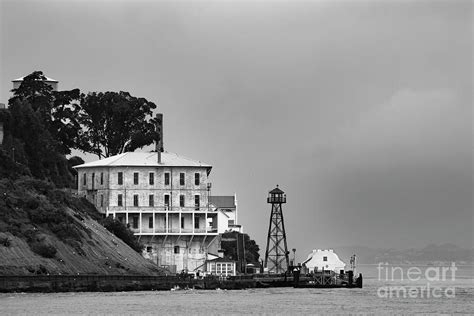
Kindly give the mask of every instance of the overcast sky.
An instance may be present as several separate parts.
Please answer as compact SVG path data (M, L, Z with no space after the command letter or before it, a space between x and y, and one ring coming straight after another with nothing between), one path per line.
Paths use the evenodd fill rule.
M60 82L60 89L79 88L83 91L126 91L155 102L164 114L165 149L212 164L213 194L238 194L240 224L264 250L270 212L266 199L267 192L279 184L289 197L284 212L289 246L304 258L311 249L351 245L404 248L421 247L431 243L454 243L468 248L473 245L472 80L472 4L468 1L228 1L15 1L1 0L1 79L0 102L7 103L12 79L40 70Z

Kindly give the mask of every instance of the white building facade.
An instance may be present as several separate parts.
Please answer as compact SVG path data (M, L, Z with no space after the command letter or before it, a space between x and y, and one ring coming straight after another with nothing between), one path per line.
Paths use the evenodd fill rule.
M172 272L184 270L193 271L203 268L208 253L216 253L219 248L219 234L228 229L229 222L219 223L221 216L218 208L210 204L210 183L208 178L212 168L211 165L166 152L129 152L104 159L76 166L78 173L78 194L86 197L105 216L111 216L127 224L145 246L143 255L160 266L168 268Z
M346 264L341 260L339 259L338 255L331 250L333 249L325 250L318 249L311 252L303 263L310 271L318 271L327 270L339 272L340 270L344 270Z

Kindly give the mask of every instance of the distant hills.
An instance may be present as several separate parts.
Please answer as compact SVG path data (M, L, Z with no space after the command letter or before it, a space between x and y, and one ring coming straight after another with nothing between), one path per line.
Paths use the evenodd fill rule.
M439 245L431 244L423 248L413 248L401 250L395 249L372 248L361 246L353 246L334 248L334 251L338 254L340 258L348 264L351 255L356 254L358 259L358 263L363 264L373 264L381 262L396 263L415 263L432 264L448 262L455 262L459 264L470 264L474 263L474 249L466 249L453 244L448 243Z

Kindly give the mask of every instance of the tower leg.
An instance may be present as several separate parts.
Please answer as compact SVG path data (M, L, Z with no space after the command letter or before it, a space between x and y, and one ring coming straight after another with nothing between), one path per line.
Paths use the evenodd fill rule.
M272 203L272 208L267 239L267 244L265 256L265 266L270 273L283 273L287 271L289 267L289 261L286 237L281 203Z

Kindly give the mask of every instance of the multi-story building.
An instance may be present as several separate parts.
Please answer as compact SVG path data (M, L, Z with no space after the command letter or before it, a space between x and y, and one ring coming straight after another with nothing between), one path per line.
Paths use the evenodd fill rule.
M208 179L212 166L208 164L193 160L169 152L129 152L76 166L78 173L78 194L87 197L104 216L113 216L129 226L145 245L144 256L162 266L168 267L172 271L203 269L209 253L216 254L219 247L219 234L230 229L241 229L237 222L237 208L235 196L227 197L210 197L211 184Z

